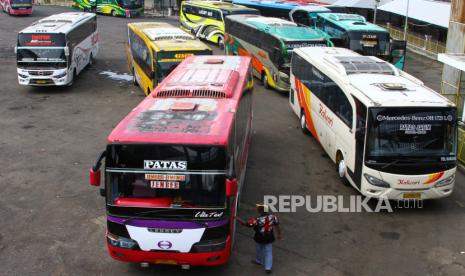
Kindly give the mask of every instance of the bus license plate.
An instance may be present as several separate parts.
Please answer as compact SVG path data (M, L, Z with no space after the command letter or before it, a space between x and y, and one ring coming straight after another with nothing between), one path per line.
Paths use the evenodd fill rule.
M416 192L414 193L404 193L403 195L403 199L421 199L421 193L416 193Z
M153 263L157 264L172 265L176 265L177 263L176 261L172 260L157 260Z
M36 80L36 83L39 84L46 84L47 81L45 80Z

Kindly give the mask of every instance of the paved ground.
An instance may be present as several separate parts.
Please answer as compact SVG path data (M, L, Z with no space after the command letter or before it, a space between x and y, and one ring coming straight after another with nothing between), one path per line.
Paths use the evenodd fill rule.
M127 72L124 51L126 18L98 17L101 36L101 52L95 65L82 74L73 87L62 89L38 89L18 86L16 78L16 69L13 51L17 32L37 18L64 10L64 8L38 7L32 17L13 18L0 13L0 146L0 264L2 275L239 275L260 275L264 272L249 262L254 251L249 230L238 228L237 241L230 264L226 267L210 268L197 268L184 272L176 267L152 267L144 270L136 265L118 262L110 259L105 246L105 218L104 199L98 196L98 191L88 185L87 172L97 155L104 147L107 134L143 97L143 93L128 82L112 80L100 73L106 70L122 73ZM424 209L398 210L391 214L358 213L354 214L332 213L311 214L303 211L291 214L280 214L285 239L275 244L275 275L465 275L465 179L460 173L455 192L450 198L426 203ZM354 189L342 185L338 182L333 164L325 157L321 148L313 139L300 133L297 119L291 112L285 96L257 85L254 136L248 164L247 185L244 190L241 216L247 217L254 214L252 206L266 194L320 195L325 194L349 196L357 194ZM436 63L411 55L406 69L434 88L439 90L440 66Z

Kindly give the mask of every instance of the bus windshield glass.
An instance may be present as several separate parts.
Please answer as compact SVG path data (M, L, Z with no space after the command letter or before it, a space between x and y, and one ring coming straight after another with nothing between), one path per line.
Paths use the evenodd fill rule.
M390 162L395 159L421 160L423 158L433 159L438 162L455 161L456 145L456 110L452 108L401 107L388 107L384 108L370 108L368 121L366 159L370 162Z
M11 4L13 8L14 7L32 7L32 0L12 0Z
M40 68L44 67L57 68L65 68L67 63L64 48L50 48L34 47L29 48L18 48L17 53L17 58L18 66L31 68L34 67Z
M389 33L385 32L369 32L371 33L363 32L359 32L353 31L355 32L348 32L349 39L350 46L349 44L350 49L356 52L360 53L364 55L372 55L376 56L383 55L389 55Z
M118 1L118 5L123 8L132 9L136 9L142 7L142 4L140 0L116 0Z
M107 149L106 167L107 177L107 186L110 190L108 199L111 205L118 205L128 199L141 199L158 207L169 208L226 208L225 185L225 177L226 157L224 148L215 146L152 145L110 145Z

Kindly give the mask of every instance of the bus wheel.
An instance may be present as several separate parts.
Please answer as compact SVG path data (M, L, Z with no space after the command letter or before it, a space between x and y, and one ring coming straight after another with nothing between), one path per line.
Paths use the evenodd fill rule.
M89 67L93 65L93 54L91 53L89 58L88 65Z
M349 183L345 175L346 173L347 168L346 167L345 161L341 153L341 152L338 151L336 159L336 166L339 178L344 185L349 186Z
M219 36L218 39L218 48L219 46L220 50L224 50L225 46L224 45L224 38L221 36Z
M263 86L267 89L271 88L270 87L268 80L268 77L266 73L265 72L262 74L262 78Z
M137 80L135 75L135 71L133 67L132 69L133 83L134 86L138 86Z
M147 93L146 94L147 96L151 94L151 92L149 88L147 88Z
M117 16L115 10L112 10L111 12L111 16L116 17Z
M300 121L300 123L301 129L304 134L308 134L309 132L308 127L307 129L307 124L305 114L303 110L301 110Z
M72 86L75 80L77 75L76 70L77 69L73 69L72 79L68 84L68 86Z

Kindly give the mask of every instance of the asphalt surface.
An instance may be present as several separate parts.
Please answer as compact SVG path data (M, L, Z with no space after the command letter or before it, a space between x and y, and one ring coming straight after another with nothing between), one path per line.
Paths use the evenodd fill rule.
M98 21L101 40L101 50L94 65L83 72L72 87L43 89L22 87L17 84L16 67L13 49L18 31L40 17L67 10L59 7L36 7L32 17L12 17L0 13L0 197L0 275L261 275L265 272L259 267L250 263L254 253L251 230L239 227L231 260L227 266L211 268L194 268L188 271L169 266L153 266L144 269L135 264L118 262L109 257L104 238L106 228L104 199L99 196L98 189L88 186L88 171L100 151L104 149L106 137L112 129L143 97L143 93L129 82L110 79L103 71L110 71L121 74L127 72L124 48L126 33L125 25L130 21L163 20L159 19L129 19L99 16ZM300 209L295 213L279 213L285 239L274 244L274 275L465 275L465 183L463 174L459 173L454 194L450 198L426 202L422 209L395 209L394 213L310 213ZM342 185L337 178L334 166L314 139L301 133L297 117L291 112L286 95L266 90L256 83L254 132L240 214L244 219L254 215L254 203L262 201L264 195L341 195L345 198L358 193L353 188ZM437 63L412 54L408 57L406 69L436 90L440 88L441 66Z

